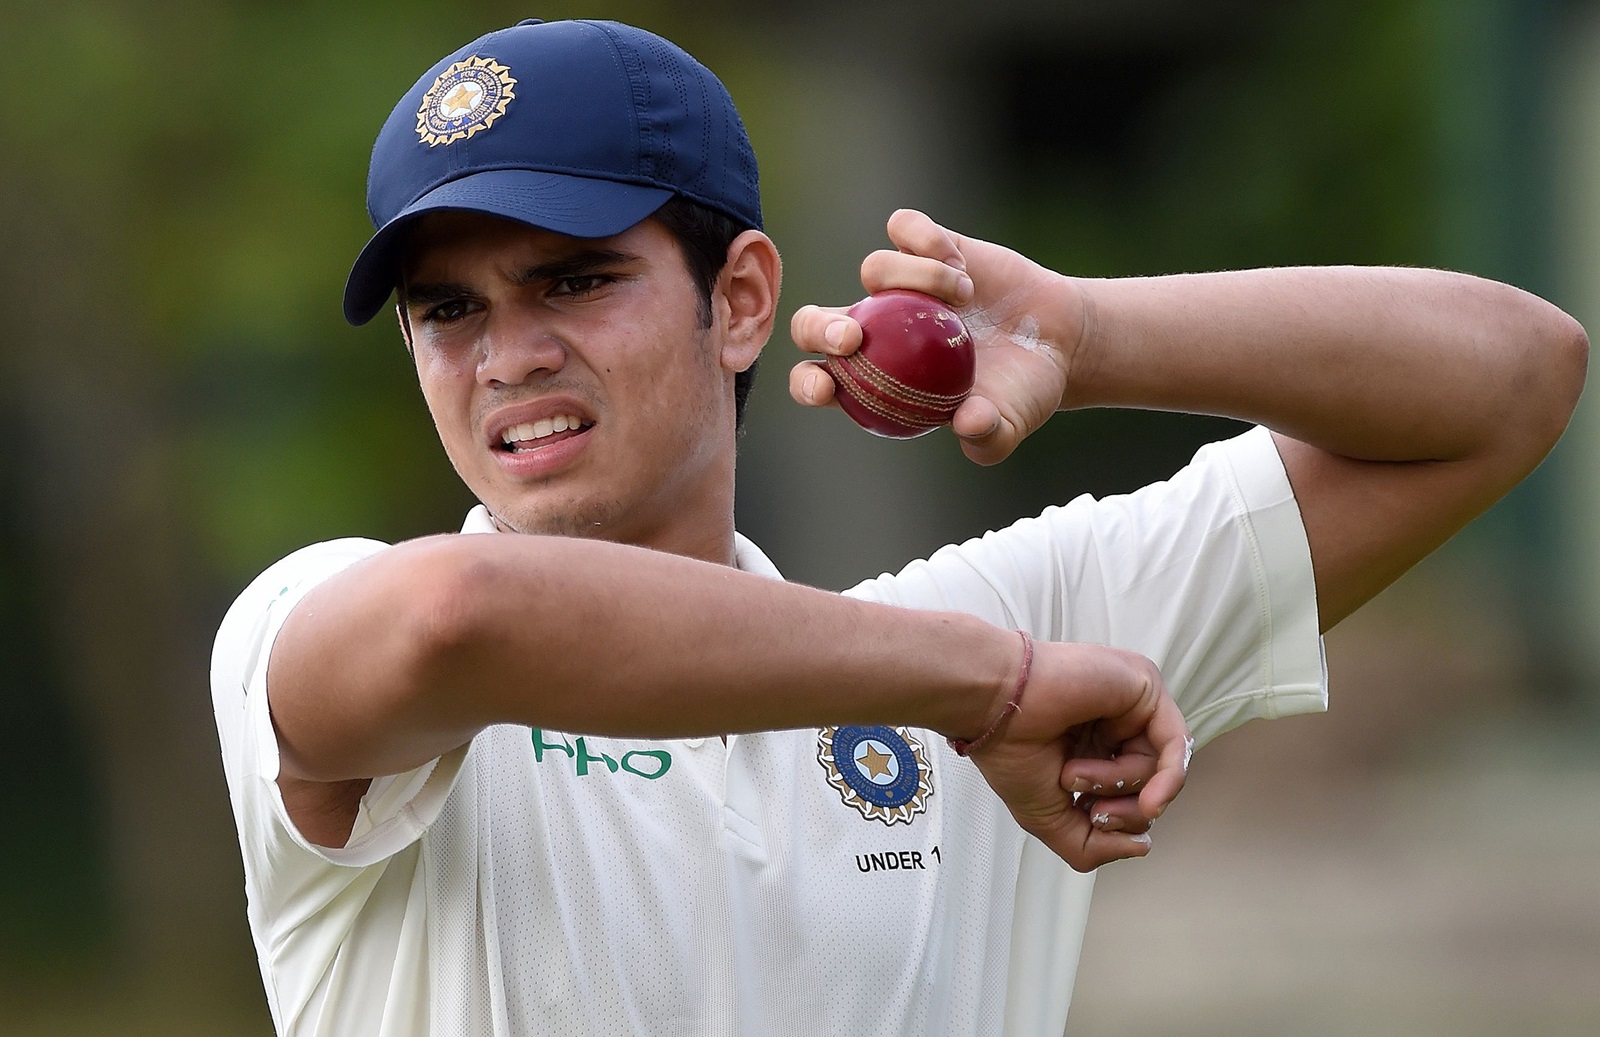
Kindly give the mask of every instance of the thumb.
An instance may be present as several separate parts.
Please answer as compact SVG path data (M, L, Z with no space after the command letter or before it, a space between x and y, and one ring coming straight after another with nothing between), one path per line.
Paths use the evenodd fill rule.
M971 395L958 409L952 419L951 428L960 441L963 453L975 463L986 466L998 463L1010 455L1019 440L1015 429L992 401L985 397Z

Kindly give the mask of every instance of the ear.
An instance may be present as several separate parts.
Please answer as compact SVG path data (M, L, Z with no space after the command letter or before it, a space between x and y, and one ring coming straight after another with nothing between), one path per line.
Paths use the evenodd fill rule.
M716 316L724 326L720 361L724 369L733 372L743 371L754 363L771 334L775 323L781 279L781 259L771 239L758 230L746 230L729 245L727 260L719 276L714 301Z

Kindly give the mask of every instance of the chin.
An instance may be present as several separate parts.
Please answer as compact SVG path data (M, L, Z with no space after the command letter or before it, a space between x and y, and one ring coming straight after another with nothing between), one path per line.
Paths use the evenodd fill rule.
M490 512L501 526L523 534L609 539L608 531L614 528L619 506L613 502L589 501L554 507L512 503L502 509L489 504Z

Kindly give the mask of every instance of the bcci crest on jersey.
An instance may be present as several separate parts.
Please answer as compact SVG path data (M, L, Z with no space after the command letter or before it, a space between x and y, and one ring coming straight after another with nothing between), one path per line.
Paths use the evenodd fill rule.
M437 77L424 96L418 111L416 131L420 139L431 147L467 138L489 127L504 114L513 98L516 81L510 74L510 68L487 58L472 56L452 65Z
M866 819L878 819L886 825L911 822L914 816L926 810L927 798L932 795L931 770L922 745L906 729L883 726L846 726L822 728L819 737L818 759L826 772L828 783L839 791L845 804L858 809Z

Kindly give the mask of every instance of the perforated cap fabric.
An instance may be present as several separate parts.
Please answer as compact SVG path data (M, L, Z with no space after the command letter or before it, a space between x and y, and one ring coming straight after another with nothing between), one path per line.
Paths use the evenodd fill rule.
M678 195L725 214L747 229L763 226L758 171L754 152L733 101L718 77L675 44L645 30L615 22L578 20L545 23L532 20L483 36L452 53L426 72L396 105L375 141L369 172L368 212L377 231L357 257L346 286L343 310L350 323L363 324L376 314L396 284L399 255L408 226L423 214L441 210L472 210L577 237L602 238L623 232Z

